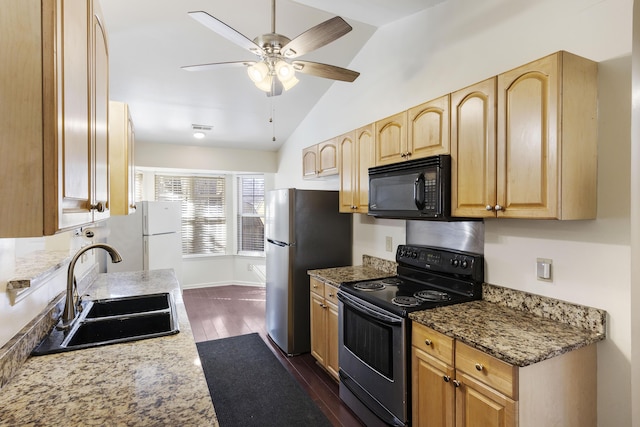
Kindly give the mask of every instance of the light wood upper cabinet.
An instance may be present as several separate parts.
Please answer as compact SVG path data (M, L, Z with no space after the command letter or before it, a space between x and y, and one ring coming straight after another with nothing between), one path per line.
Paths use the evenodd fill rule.
M407 111L402 112L375 122L375 149L376 161L375 165L381 165L395 163L406 160L407 156Z
M338 160L336 143L335 138L303 149L302 158L303 156L303 178L313 178L339 174L338 173Z
M450 154L450 125L449 121L450 109L450 98L448 94L414 107L408 110L376 122L376 166L417 159L440 154Z
M109 72L108 60L109 56L106 31L104 27L102 12L98 1L94 1L92 14L93 32L91 40L93 44L92 55L92 85L93 91L90 97L93 106L91 123L92 133L92 142L90 146L93 152L92 167L92 173L93 185L91 199L91 205L93 209L93 222L108 218L110 214L110 171L108 128L109 124ZM101 204L104 208L100 208Z
M454 216L559 219L591 219L596 217L597 142L597 63L565 52L558 52L452 94L452 212Z
M0 196L4 202L0 208L0 237L24 237L50 235L58 231L84 225L108 215L107 117L108 83L108 55L106 35L94 26L94 17L100 13L91 0L9 0L4 3L0 24L0 61L3 65L3 77L0 81L0 96L3 100L0 113L0 168L4 184L0 189Z
M450 153L450 94L441 97L412 108L408 110L408 123L407 146L408 159L416 159L430 156Z
M496 162L495 105L496 101L495 92L496 78L491 78L455 92L451 94L451 168L452 216L485 217L495 216L495 213L485 210L486 206L491 203L495 204L496 194Z
M498 212L498 216L511 217L573 219L590 219L596 217L597 141L597 64L584 58L561 51L499 75L497 82L498 109L497 118L497 179L498 203L505 208Z
M339 211L346 213L368 213L368 168L374 166L375 157L374 138L374 125L370 124L341 136L337 137L340 178L340 202Z
M122 102L112 101L109 104L109 154L111 171L110 178L110 207L111 215L125 215L133 213L136 209L135 200L135 173L134 156L135 132L128 105Z

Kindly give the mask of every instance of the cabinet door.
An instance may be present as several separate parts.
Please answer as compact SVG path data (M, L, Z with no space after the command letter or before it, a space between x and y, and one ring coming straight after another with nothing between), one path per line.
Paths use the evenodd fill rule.
M496 175L495 90L495 77L455 92L451 96L451 168L452 214L456 216L471 217L495 217L494 208L496 204Z
M323 176L334 175L338 173L336 142L335 139L332 139L318 144L317 151L317 158L318 164L317 168L318 172L318 176Z
M357 154L355 140L353 131L336 138L338 147L339 169L340 186L339 199L339 212L348 213L354 212L355 203L357 188L356 184L357 176L357 172L355 168Z
M375 166L375 148L374 125L371 124L360 128L355 133L356 155L355 162L355 196L354 200L355 212L362 213L368 213L369 189L369 183L368 168Z
M93 153L93 171L92 176L94 180L92 192L93 221L109 218L109 173L108 124L109 100L108 49L106 32L103 25L99 3L95 0L92 19L93 25L93 91L92 95L93 109L92 113Z
M430 156L450 153L450 122L449 118L450 110L450 96L446 95L412 108L408 110L408 150L411 160Z
M416 347L412 347L412 425L419 427L454 427L455 417L455 389L453 385L454 371L451 366L433 357Z
M380 165L396 163L407 159L408 150L407 147L407 111L391 116L376 122L375 127L376 165Z
M557 214L558 190L558 164L559 152L558 135L559 67L557 55L552 55L499 75L498 80L498 115L497 182L498 204L504 207L504 211L497 211L498 217L556 218Z
M338 334L339 330L338 317L338 306L327 302L326 307L326 332L327 342L326 365L327 370L337 381L339 378L339 363L338 359L339 351L339 339Z
M110 176L110 215L127 215L135 211L135 169L133 156L134 152L134 136L133 125L127 104L121 102L111 101L109 105L109 144Z
M310 310L311 354L322 366L326 366L326 358L327 354L326 341L326 331L325 326L326 306L324 302L324 298L311 292L310 303Z
M517 406L515 401L501 394L461 372L457 370L456 375L460 385L456 390L456 427L473 427L477 426L490 427L515 427L517 424Z
M302 153L302 161L303 165L302 168L302 172L303 178L312 178L317 176L317 145L313 145L304 149Z
M93 217L91 208L92 196L92 182L90 178L92 171L91 129L89 125L91 119L89 97L90 70L89 63L90 30L93 25L87 25L91 8L91 0L60 0L57 41L58 65L58 107L59 121L62 125L58 135L59 153L58 184L58 230L92 222Z

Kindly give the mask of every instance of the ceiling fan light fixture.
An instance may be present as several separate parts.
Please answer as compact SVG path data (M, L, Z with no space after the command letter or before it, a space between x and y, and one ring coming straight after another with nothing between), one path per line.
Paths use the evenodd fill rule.
M268 75L260 81L259 82L255 82L256 87L265 92L269 92L272 90L273 76L269 75Z
M293 78L295 78L295 72L294 68L290 64L283 60L278 60L275 65L276 74L281 82L284 83Z
M257 85L265 80L269 75L269 68L267 64L263 62L258 62L248 67L247 71L250 78Z
M291 79L290 77L287 81L281 81L284 89L286 91L290 89L296 85L299 81L294 75Z

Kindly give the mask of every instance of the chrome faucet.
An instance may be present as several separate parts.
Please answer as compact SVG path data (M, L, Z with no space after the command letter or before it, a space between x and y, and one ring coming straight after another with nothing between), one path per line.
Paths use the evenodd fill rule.
M82 254L89 250L96 248L101 248L107 251L109 254L113 263L118 263L122 261L122 258L116 249L109 245L104 243L94 243L81 248L73 257L70 262L68 269L66 295L65 305L62 316L61 329L68 329L72 324L76 317L78 311L77 309L81 302L79 297L77 302L74 301L74 293L77 293L77 285L74 274L75 264Z

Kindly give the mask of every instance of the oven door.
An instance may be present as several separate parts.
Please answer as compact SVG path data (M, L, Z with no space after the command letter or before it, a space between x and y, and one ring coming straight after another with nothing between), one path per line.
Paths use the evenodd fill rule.
M343 398L343 389L353 396L386 425L404 426L408 419L407 360L407 323L405 319L347 293L339 292L339 335L340 397ZM362 416L357 408L351 407L365 421L370 414ZM343 399L351 408L348 400Z

